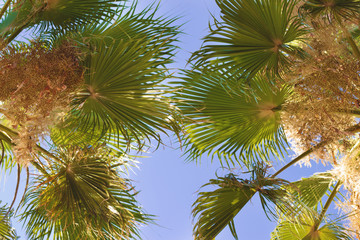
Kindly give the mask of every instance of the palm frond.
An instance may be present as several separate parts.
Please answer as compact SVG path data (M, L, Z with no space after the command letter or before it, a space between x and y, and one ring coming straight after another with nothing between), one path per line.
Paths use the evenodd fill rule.
M278 225L272 233L271 236L271 240L319 240L323 239L330 240L337 240L341 239L346 240L353 240L354 238L349 234L349 230L342 226L341 221L333 221L323 222L322 226L318 230L314 231L313 226L316 220L316 213L311 213L314 215L310 215L309 212L306 214L304 214L296 220L292 221L288 219L279 221Z
M257 72L262 71L278 73L279 69L283 68L290 64L289 56L300 56L305 53L293 42L301 41L303 36L306 32L298 19L292 16L292 12L296 1L272 0L216 0L217 5L221 8L221 16L222 22L217 22L214 29L204 40L204 47L194 55L198 60L197 65L203 65L205 60L223 64L236 69L240 73L247 78L253 77Z
M349 215L344 215L332 220L328 214L326 214L327 211L337 195L343 196L339 191L341 184L339 181L334 185L334 180L330 173L324 173L316 174L308 178L306 178L294 183L298 188L295 197L299 200L295 202L295 206L299 203L301 204L294 208L298 210L291 215L281 214L279 220L278 225L272 233L272 240L278 240L297 239L301 240L342 239L348 240L353 239L351 235L351 231L343 226L344 221ZM329 190L329 195L324 205L323 206L318 204L322 199L323 195ZM322 207L320 213L318 210L319 205Z
M3 168L5 171L10 170L16 166L16 162L12 160L14 156L12 150L12 140L7 134L0 130L0 168ZM4 118L1 118L0 121L1 123L5 122Z
M65 127L61 125L51 128L51 143L47 143L53 149L60 148L71 148L71 146L76 146L82 148L88 148L89 146L96 147L106 147L107 151L107 156L115 159L119 159L121 161L117 162L115 161L113 164L121 165L122 168L127 171L133 168L138 167L138 161L135 160L136 155L129 155L130 151L138 153L146 152L142 150L150 147L146 145L138 146L130 144L122 137L115 134L108 133L103 136L101 132L96 132L91 131L85 132L80 129L75 130L71 127Z
M69 125L63 124L65 123L61 123L51 128L51 139L52 143L56 146L60 146L60 147L73 145L74 146L85 147L89 146L106 145L111 146L115 149L119 150L118 152L126 153L130 149L131 145L129 145L127 141L120 136L110 133L103 134L99 129L84 131L84 129L76 129L73 124Z
M117 7L119 7L119 2L125 2L122 0L67 0L47 1L43 0L38 1L24 0L20 0L14 6L12 12L16 14L16 18L12 24L15 28L23 24L27 24L27 26L35 26L42 31L51 29L55 29L63 31L69 29L75 29L79 26L93 22L100 22L110 17L115 15ZM120 7L124 7L122 3ZM12 13L9 17L13 17Z
M101 132L102 137L108 133L121 136L129 142L134 139L141 143L144 138L154 138L159 140L158 131L174 128L168 120L173 111L169 99L165 96L167 89L160 85L162 81L169 77L166 66L172 61L173 52L176 48L174 42L179 31L176 27L171 26L175 19L170 19L163 17L155 18L156 8L152 13L152 7L148 8L139 13L135 13L135 5L127 12L123 11L113 24L105 23L86 26L77 33L69 36L80 49L88 53L84 61L84 66L87 71L85 75L85 84L81 90L74 95L73 110L68 116L66 125L71 126L74 131L91 132Z
M173 43L177 41L176 37L180 32L179 27L175 23L178 18L172 18L165 16L156 16L159 7L151 4L143 10L139 10L136 1L130 6L119 7L116 12L116 16L111 17L105 21L81 25L79 25L77 31L53 31L43 32L40 37L46 41L50 41L51 45L61 44L65 40L70 40L75 41L78 47L83 47L87 50L92 41L102 39L107 45L118 44L124 40L142 39L147 38L151 43L158 44L163 44L163 52L156 57L165 58L170 61L170 57L174 54L173 50L177 48Z
M2 132L0 132L0 142L1 140L0 147L0 168L3 168L6 172L6 170L10 170L17 165L15 161L13 161L14 154L13 156L12 148L11 139Z
M0 209L0 240L13 240L17 239L17 237L15 229L11 227L9 216L7 216L8 210L5 206L1 206ZM1 204L1 200L0 202ZM5 217L6 216L6 219Z
M280 124L280 111L282 105L291 93L291 89L286 86L279 88L271 84L263 77L255 77L251 86L237 82L239 75L228 71L220 71L207 69L185 71L181 82L176 82L182 90L177 93L176 97L177 105L185 116L186 126L185 130L187 134L185 141L186 153L189 159L199 159L203 153L217 155L220 160L225 159L228 164L234 164L234 158L248 165L256 159L266 161L271 155L276 156L281 155L285 148L286 140Z
M232 179L231 175L224 178L212 179L209 184L218 186L219 188L212 192L203 192L199 193L199 196L193 206L194 207L193 212L194 217L199 216L194 228L195 239L208 240L213 240L234 218L238 213L250 200L256 192L256 190L244 184L242 184Z
M133 239L139 236L138 225L146 223L150 220L149 215L143 213L135 199L136 193L132 193L132 189L128 180L119 177L119 172L111 166L112 160L106 153L102 154L99 150L90 147L86 149L75 148L59 150L58 156L61 162L51 164L48 168L50 176L41 175L37 178L33 187L29 189L25 202L26 207L22 219L27 222L27 233L30 239L46 239L53 235L55 239Z
M166 69L160 69L158 60L153 58L161 46L149 45L149 41L145 39L130 41L123 41L118 45L105 46L102 42L96 46L97 52L93 53L86 63L87 72L85 78L85 85L82 90L76 93L72 104L73 108L69 120L79 124L79 128L99 130L99 127L104 134L108 129L122 134L128 140L131 134L139 140L143 136L150 137L159 138L155 130L161 130L167 125L166 118L170 115L168 102L162 94L164 90L159 87L159 83L167 77L165 73ZM96 124L99 122L103 124Z
M342 18L347 20L355 17L355 18L359 17L360 6L360 2L357 0L308 0L303 4L299 10L301 14L305 16L309 15L314 18L318 18L329 21L338 20Z
M211 179L209 183L202 186L215 185L217 189L210 192L200 192L197 200L193 205L193 215L196 220L194 231L195 239L208 240L213 240L228 224L234 237L237 236L233 219L252 197L258 192L263 209L267 212L273 213L271 205L280 206L283 214L293 210L291 204L285 204L290 202L288 198L291 197L283 188L289 183L282 179L274 179L266 175L266 169L261 163L260 166L255 166L251 173L252 175L250 180L239 179L236 175L232 174L216 179Z
M319 173L307 178L303 178L300 180L292 183L294 191L293 194L303 203L307 206L311 208L316 206L320 202L322 198L334 183L334 179L330 173Z
M18 12L17 11L13 11L9 8L7 8L2 17L0 21L0 35L4 38L11 34L11 30L13 30L14 26L13 26L18 16Z

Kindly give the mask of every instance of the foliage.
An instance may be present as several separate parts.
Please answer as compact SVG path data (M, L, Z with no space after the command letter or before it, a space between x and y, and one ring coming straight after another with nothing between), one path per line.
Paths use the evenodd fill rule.
M284 187L288 185L288 182L282 179L274 178L267 176L267 167L261 164L253 166L250 179L239 179L236 175L232 174L216 179L212 179L209 183L202 186L215 185L219 188L211 192L200 192L199 197L194 204L193 215L199 217L194 227L195 239L213 239L228 225L231 227L233 219L238 213L252 198L258 192L263 209L275 215L268 203L276 204L284 214L294 211L289 203L292 195L288 195ZM232 229L233 234L235 235L235 229Z
M3 240L7 240L16 239L17 236L14 228L11 227L8 211L9 211L7 207L6 209L6 206L1 206L0 209L0 239Z
M153 141L160 143L160 133L178 126L166 120L175 112L167 95L169 88L161 83L171 76L168 69L174 54L176 39L179 31L174 18L156 17L157 7L152 5L141 11L136 10L136 3L130 5L124 1L108 0L71 1L20 0L4 2L0 15L2 22L0 28L2 36L0 66L4 87L0 90L1 117L0 128L1 152L1 166L7 171L18 165L18 178L22 167L27 169L27 183L17 216L25 223L28 237L32 239L116 239L140 239L139 226L152 222L152 216L144 213L136 199L137 193L124 171L137 164L129 151L141 151ZM25 30L35 38L30 40L16 41L22 38ZM9 229L7 233L0 234L12 239L16 238ZM17 185L12 208L18 194L19 178Z
M198 159L203 154L213 154L223 163L236 165L235 160L241 166L253 170L252 162L258 167L265 163L270 164L287 152L283 150L288 144L297 156L268 178L276 179L278 175L296 163L311 165L310 159L332 165L331 172L321 173L289 184L283 181L278 188L286 193L273 201L277 209L278 226L272 234L272 239L353 239L359 237L358 188L359 181L358 152L359 111L358 80L360 54L358 38L359 1L322 0L318 1L282 0L277 1L239 0L216 0L221 11L219 19L214 20L200 50L196 51L191 59L192 69L186 70L180 82L181 91L176 94L177 104L186 117L185 136L186 155L191 159ZM214 191L200 192L194 205L195 239L213 240L228 224L235 239L241 239L235 230L234 218L257 191L250 185L258 182L252 178L236 180L239 184L232 188L221 185ZM331 217L326 212L336 199L344 215L338 218ZM287 201L291 201L290 207L285 215L283 211ZM210 182L216 184L228 178L220 178ZM342 184L348 193L339 190ZM340 198L343 193L346 197Z
M84 239L125 239L132 238L138 235L137 224L147 222L149 218L137 205L135 198L136 192L132 193L132 189L129 180L122 178L116 166L120 161L107 150L102 147L94 147L82 149L74 147L70 149L59 149L55 155L61 162L52 162L47 170L48 175L40 175L36 178L25 199L26 208L22 217L27 223L27 234L34 239L45 239L53 235L55 239L73 239L74 237Z
M185 142L189 158L198 158L204 153L212 153L220 159L228 159L234 164L233 159L240 159L249 166L255 159L269 159L271 154L278 155L285 150L285 136L279 124L280 120L280 110L287 99L291 94L291 88L287 86L279 87L268 83L266 76L259 76L253 79L254 86L250 87L246 84L237 81L242 76L224 68L220 70L204 69L184 72L184 76L179 84L183 89L176 97L177 105L185 116L189 118L186 129L188 135Z
M152 215L145 214L136 199L136 191L124 171L137 163L129 153L144 151L144 146L164 144L161 136L175 133L185 150L184 154L188 160L200 162L202 155L211 155L212 161L218 160L224 165L242 169L246 178L231 173L210 180L193 205L194 239L213 240L228 225L235 239L240 239L234 218L255 195L259 196L261 205L268 217L278 220L278 225L270 236L274 240L299 239L304 240L360 238L359 195L359 145L358 141L360 97L359 71L360 51L358 47L360 1L354 0L214 0L221 11L219 19L214 18L201 48L192 55L188 69L182 69L175 80L168 81L174 76L169 67L174 60L179 29L177 18L157 17L157 5L152 5L139 12L135 3L117 0L5 0L0 11L0 73L2 84L0 91L0 128L1 168L8 172L17 166L18 178L14 199L9 208L0 208L0 239L13 239L17 237L10 223L10 217L17 217L24 222L28 237L34 239L141 239L140 225L152 222ZM296 163L311 164L310 160L320 161L330 165L332 170L293 182L277 176ZM12 209L17 198L22 167L26 169L27 181L19 212ZM298 155L276 172L271 174L271 164L290 155L289 147ZM330 216L327 212L335 200L343 212L341 217Z

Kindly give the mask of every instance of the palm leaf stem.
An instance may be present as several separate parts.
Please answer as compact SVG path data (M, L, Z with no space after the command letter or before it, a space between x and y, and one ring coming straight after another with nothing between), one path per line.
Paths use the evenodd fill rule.
M346 110L348 109L341 109L336 112L339 113L351 114L355 116L360 116L360 110L352 109Z
M21 204L25 199L26 194L28 189L29 183L30 174L29 171L29 167L27 167L26 170L27 177L26 179L26 183L22 198L21 199L16 210L14 211L17 212L19 208L21 205Z
M1 124L0 125L0 130L6 133L7 134L11 137L17 137L18 135L19 134L15 131Z
M13 200L10 206L8 211L6 213L2 220L0 222L6 219L6 218L11 211L11 210L15 203L17 196L19 188L21 173L21 169L19 164L17 164L17 180L16 187Z
M46 7L46 3L44 3L42 7L41 7L30 15L23 23L22 25L15 29L9 37L4 40L0 47L0 51L1 50L4 48L13 40L28 26L36 15L40 12Z
M48 172L46 172L46 171L40 164L33 160L30 162L37 170L38 170L46 176L50 176Z
M18 135L17 132L1 124L0 125L0 131L2 131L9 135L10 137L14 137Z
M12 202L6 215L7 216L10 212L15 203L17 196L19 188L20 181L21 175L21 169L20 164L17 164L17 181L15 191L14 197Z
M2 138L0 141L2 149L1 157L0 162L0 167L2 163L4 158L5 152L5 148Z
M304 237L303 236L302 240L310 240L315 239L314 236L318 235L316 234L319 230L318 229L321 223L323 218L324 218L326 213L328 209L335 197L341 184L341 181L338 181L336 185L331 193L324 206L319 216L315 221L311 228L310 232ZM316 237L316 239L320 239L320 237Z
M12 0L7 0L3 6L0 11L0 19L1 19L6 11L10 5L10 2L11 4Z
M353 38L352 37L352 36L348 29L342 24L341 20L338 20L340 26L345 35L345 37L353 51L353 52L358 59L360 60L360 51Z
M289 56L294 57L301 60L302 59L296 51L293 51L285 47L281 46L279 48L280 52L281 51L289 55Z
M272 178L276 177L278 175L285 170L296 163L316 150L332 142L330 141L322 141L313 147L304 152L287 164L272 175ZM353 134L360 131L360 125L358 124L355 125L345 130L345 132L348 132Z
M40 146L41 145L36 144L35 149L47 156L55 160L59 163L63 163L59 158L55 156L51 153L45 149Z
M29 22L25 22L25 23L16 29L15 30L9 37L4 40L3 41L0 47L0 51L1 50L4 48L13 40L27 27L28 23Z
M12 140L6 135L1 131L0 132L0 139L5 141L9 144L12 144L13 146Z
M330 205L334 199L337 193L339 188L341 185L341 181L338 181L330 195L325 204L320 214L318 219L317 220L314 225L314 230L317 230L320 225L321 222L323 218L324 218L327 211Z
M311 154L313 151L318 149L324 146L330 142L328 141L323 141L311 148L310 148L291 161L272 175L272 179L288 168L298 162L302 159Z

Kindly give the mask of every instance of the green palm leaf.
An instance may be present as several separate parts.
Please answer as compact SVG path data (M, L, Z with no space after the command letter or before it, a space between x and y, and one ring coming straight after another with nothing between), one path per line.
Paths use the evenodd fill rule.
M14 228L11 227L9 216L7 216L4 220L5 215L7 214L8 210L6 207L2 206L1 208L0 206L0 240L13 240L17 239L17 236L15 231Z
M312 227L315 223L315 218L309 214L302 215L300 220L293 221L287 220L282 220L271 234L271 240L333 240L340 240L338 239L347 240L353 240L353 238L348 234L348 230L342 226L340 222L336 221L324 223L319 229L315 231Z
M308 178L304 178L291 184L295 187L292 189L296 189L293 194L298 197L300 201L309 207L315 207L320 202L322 198L334 183L334 179L330 173L319 173L312 176Z
M161 86L161 82L169 76L165 65L171 62L170 58L176 48L173 43L178 32L177 28L169 26L175 19L155 18L150 7L139 13L135 13L135 5L128 12L124 12L113 24L104 23L99 25L91 25L83 29L77 34L71 36L81 49L90 52L84 63L86 70L84 87L74 97L72 112L68 116L67 123L74 131L93 132L101 132L103 137L106 133L124 136L127 141L134 137L139 143L144 138L154 138L159 139L158 131L164 131L164 128L173 128L168 120L173 111L165 94L167 89Z
M155 17L158 7L152 4L140 11L137 8L137 2L134 2L132 6L121 8L118 10L116 19L111 19L98 24L83 25L83 28L79 29L79 32L70 34L69 38L76 40L79 45L86 43L90 43L93 39L102 39L107 45L114 44L119 44L123 41L138 39L143 39L147 38L149 40L150 44L161 45L161 51L157 52L155 58L159 58L166 61L171 61L170 59L174 54L174 49L178 48L174 44L177 34L179 34L179 27L173 23L178 19L176 18L160 17Z
M28 26L36 25L41 30L45 30L51 28L55 28L60 30L73 29L90 22L99 22L110 16L114 16L118 2L124 2L117 0L54 0L48 1L40 0L42 1L21 0L15 5L13 10L17 15L17 17L13 24L16 27L27 23Z
M308 0L301 6L300 11L303 15L310 15L313 17L318 17L323 18L326 20L333 20L334 18L338 20L341 18L348 19L360 16L359 15L360 3L358 0Z
M46 239L53 235L55 239L130 239L138 237L138 224L149 222L149 215L143 214L134 197L136 193L131 193L132 188L127 180L119 177L119 172L111 165L114 161L112 157L99 149L89 148L85 149L74 148L60 151L57 156L61 162L53 162L48 168L49 176L40 175L37 179L34 186L29 190L25 200L26 208L22 217L27 223L27 234L32 239Z
M212 192L201 192L199 197L194 204L193 215L200 215L194 227L195 233L195 239L210 240L214 239L231 221L253 196L256 192L255 190L247 186L240 187L222 187ZM210 180L210 184L216 184L220 186L224 182L224 178L219 180Z
M348 217L347 215L338 218L334 220L330 221L326 213L338 193L339 195L339 187L341 186L341 182L337 182L335 186L332 185L333 179L329 173L324 173L320 174L316 174L312 177L293 183L303 191L298 191L297 197L299 198L300 202L307 205L300 205L299 212L294 215L282 215L279 220L278 225L272 233L272 240L288 240L292 239L307 240L315 240L328 239L332 240L339 239L343 239L348 240L353 239L349 234L349 230L342 225L344 219ZM325 204L323 206L320 213L317 212L318 204L325 192L331 188L331 185L333 186Z
M193 216L197 219L194 228L195 239L208 240L213 240L228 224L235 239L237 236L233 219L239 212L251 199L258 192L264 210L274 214L269 204L270 203L280 207L283 214L293 210L291 204L288 204L290 195L282 188L288 184L287 180L277 179L266 176L266 169L255 165L252 171L252 175L250 180L241 179L232 174L216 179L212 179L209 183L202 186L215 185L217 189L210 192L200 192L197 200L193 205Z
M158 60L153 58L161 46L153 45L149 45L149 41L145 39L140 40L124 41L118 45L105 46L102 41L96 45L97 52L92 54L86 63L87 70L84 88L77 93L72 104L73 108L70 120L79 123L79 128L97 130L100 128L105 133L109 128L113 132L119 132L127 138L132 134L139 140L140 137L147 136L158 138L156 131L164 128L167 124L166 119L170 114L168 101L162 95L163 90L159 87L159 83L166 78L165 69L160 69Z
M212 60L234 68L248 77L253 77L258 71L265 71L277 73L279 69L289 64L289 55L298 55L304 52L293 42L301 40L305 32L304 28L296 18L291 15L296 1L272 0L215 0L221 10L221 14L222 22L216 24L216 29L211 32L205 39L203 49L196 53L199 64L203 64L203 61Z
M302 228L305 232L305 227L301 225L301 220L298 222L293 220L298 218L299 214L304 216L313 214L315 208L316 210L320 203L322 203L322 199L333 186L335 180L330 173L325 172L323 173L317 173L310 177L299 180L288 185L287 190L288 194L293 196L288 200L292 202L285 202L286 206L290 203L293 207L293 211L282 217L283 219L281 224L295 224L299 225L299 231L300 233ZM280 202L277 207L281 206ZM287 226L284 227L287 228Z
M198 159L202 154L207 153L217 154L220 159L226 159L228 164L232 162L231 158L236 159L243 156L242 160L247 166L253 160L257 158L268 159L271 154L277 156L284 149L285 137L280 125L280 108L292 91L289 87L285 87L279 88L271 84L264 77L255 77L252 86L238 82L239 74L232 73L225 71L213 71L205 68L203 71L195 70L185 72L182 82L177 82L182 90L176 96L178 106L186 117L188 119L186 129L187 134L185 144L190 159Z
M0 130L0 167L4 169L5 170L11 170L14 166L15 168L16 164L13 160L13 156L11 139L6 135L2 132Z

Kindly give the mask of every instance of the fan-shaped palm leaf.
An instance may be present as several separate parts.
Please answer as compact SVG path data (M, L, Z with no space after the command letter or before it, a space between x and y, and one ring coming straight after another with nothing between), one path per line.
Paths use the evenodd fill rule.
M164 95L166 89L160 86L161 81L168 77L165 65L171 62L170 58L176 48L173 43L178 32L177 28L169 26L175 19L155 18L150 7L139 13L135 13L135 5L127 12L123 12L113 24L105 23L98 25L91 25L82 29L76 34L70 36L82 50L91 51L90 55L85 60L84 65L87 70L85 77L85 87L76 94L73 104L74 110L68 115L67 124L73 131L84 130L83 132L101 132L103 137L106 132L114 134L122 134L128 141L132 136L138 140L144 137L151 137L158 138L157 131L166 128L171 128L168 118L173 112L168 100Z
M296 222L284 221L279 223L279 224L272 234L271 236L271 240L320 240L324 239L329 240L337 240L341 239L346 240L352 240L353 238L347 233L347 229L342 226L338 223L334 222L326 223L320 228L316 231L312 231L312 227L314 223L313 218L309 218L300 223Z
M334 179L330 173L319 173L312 176L308 178L303 178L300 180L292 183L293 189L296 190L292 193L297 197L298 197L300 201L309 207L315 207L320 202L322 198L334 183Z
M341 185L341 182L337 182L335 186L333 187L329 196L320 213L317 212L317 208L318 202L322 199L320 195L329 190L330 186L333 181L330 174L325 173L323 174L318 174L306 179L301 179L303 180L294 183L304 190L299 193L299 199L309 206L307 208L299 208L300 212L297 216L292 215L288 216L284 215L280 218L279 223L272 234L272 240L278 240L297 239L301 240L342 239L348 240L353 238L349 234L348 230L343 227L342 224L343 219L348 216L341 217L332 221L328 221L326 213L332 202L335 198ZM316 179L319 179L319 185L315 183ZM312 188L306 190L306 186Z
M301 216L299 222L296 222L294 219L298 218L299 215L304 216L313 214L314 212L322 201L325 194L333 187L334 179L330 173L324 172L326 173L317 173L312 176L307 178L303 178L300 180L289 184L286 190L292 197L290 199L291 203L287 202L286 205L291 204L294 211L290 212L285 216L281 217L283 218L281 224L301 224ZM278 207L282 204L278 203ZM289 223L285 222L288 221Z
M221 10L221 17L223 22L216 23L216 29L211 32L205 39L205 46L196 54L201 64L205 60L212 60L233 67L246 76L253 76L260 71L278 72L279 68L283 67L289 64L289 55L298 55L303 51L291 42L301 40L305 32L304 28L296 18L292 16L293 7L296 1L273 0L215 0Z
M173 41L176 41L176 36L179 32L179 28L177 25L173 25L177 18L159 17L155 17L158 8L152 4L140 12L137 8L137 2L134 2L132 6L121 8L118 10L116 19L110 19L99 24L98 23L92 24L84 25L76 32L71 32L62 37L73 39L80 45L89 44L95 39L102 39L107 45L114 44L119 44L123 41L138 39L143 39L147 38L151 43L149 44L162 45L161 50L163 51L158 51L154 57L170 62L170 57L172 57L176 48ZM52 38L59 38L56 31Z
M338 20L341 18L349 19L358 16L360 8L360 2L357 0L308 0L301 6L300 11L304 15L310 15L313 17L317 17L324 18L328 20L332 21L334 18Z
M11 227L9 216L7 216L4 220L5 215L8 213L8 209L5 207L0 207L0 240L13 240L17 239L17 236L14 228Z
M119 177L115 168L111 167L112 159L105 153L99 153L99 149L90 148L86 149L74 148L60 151L58 157L62 163L52 163L49 167L50 176L41 175L37 178L35 186L31 188L25 200L26 208L22 217L27 223L27 233L31 239L46 239L53 234L55 239L129 239L138 237L138 224L149 222L149 216L142 213L135 199L128 181Z
M145 136L158 138L156 131L168 125L166 119L170 114L168 101L162 95L163 90L159 87L159 83L166 78L165 70L158 67L161 63L156 59L153 58L157 53L161 47L157 45L149 45L149 41L145 39L140 40L124 41L117 45L106 46L103 42L99 42L96 46L96 52L91 55L86 63L87 70L84 88L76 94L73 103L73 109L69 120L79 124L79 128L97 130L100 128L104 133L110 129L114 132L120 133L128 139L130 135L134 135L138 139Z
M247 164L252 160L259 156L264 160L269 159L269 154L275 155L282 151L285 138L283 132L280 126L280 114L281 106L289 95L291 91L289 87L285 87L279 88L271 84L264 78L260 77L256 77L252 85L242 84L237 81L239 74L230 73L229 71L213 71L205 68L203 71L196 70L190 71L186 71L183 81L179 82L182 89L176 96L179 108L188 119L186 128L187 138L185 143L190 159L197 158L204 153L211 153L216 154L221 158L229 159L244 156L241 160Z
M316 221L316 213L312 213L312 216L308 211L306 214L302 214L297 220L292 221L287 218L280 221L278 225L272 233L271 236L271 240L320 240L324 239L329 240L340 240L338 239L347 240L354 240L349 234L348 229L342 226L341 221L343 219L335 220L337 221L324 222L320 228L315 230L313 227Z
M121 0L46 0L35 1L27 0L21 0L16 3L12 12L16 13L17 17L13 23L14 27L23 26L29 26L38 25L42 30L49 29L50 27L62 30L72 28L72 29L90 22L99 22L104 19L115 14L118 3L116 2L124 2ZM14 16L11 13L9 17Z
M58 126L59 127L54 128L54 126L51 131L51 136L52 144L58 147L67 148L74 146L85 148L92 146L106 146L108 149L108 155L122 160L121 163L126 159L127 164L124 164L124 168L128 170L133 167L137 167L138 162L134 160L134 156L130 156L127 154L131 151L143 152L138 146L134 146L130 144L124 139L122 137L115 134L107 133L104 137L100 131L96 132L95 131L85 132L80 129L75 130L69 127L62 128ZM144 145L143 147L149 147Z
M207 184L203 186L214 185L218 187L216 190L209 192L200 192L199 197L193 205L193 216L197 218L194 228L195 239L208 240L213 240L228 224L234 235L236 237L233 221L234 218L239 212L251 199L255 193L259 193L260 199L263 207L265 211L271 210L269 203L281 206L282 212L292 211L292 206L288 204L290 195L289 196L283 188L288 182L281 179L276 179L266 176L266 169L256 166L252 172L252 176L250 180L239 179L235 175L230 174L225 177L221 177L217 179L213 179Z

